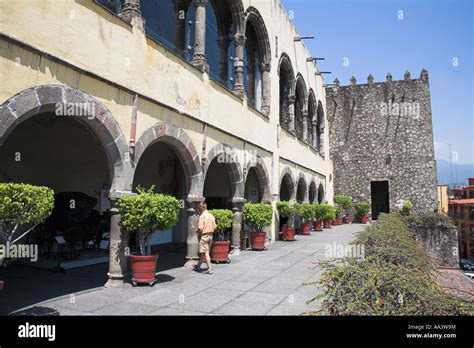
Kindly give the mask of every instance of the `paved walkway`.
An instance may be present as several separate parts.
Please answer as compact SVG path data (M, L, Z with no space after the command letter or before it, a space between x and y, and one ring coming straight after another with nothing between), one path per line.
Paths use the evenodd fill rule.
M159 273L160 282L153 287L143 286L133 287L128 283L121 288L107 289L103 288L69 295L35 304L33 308L41 308L44 313L64 315L295 315L317 309L320 303L305 304L309 300L321 292L316 287L302 284L305 282L318 279L321 271L313 262L325 259L325 246L334 242L346 244L354 238L354 234L362 229L362 225L353 224L341 226L321 232L312 232L310 236L297 236L297 242L277 242L269 245L268 250L261 252L243 251L238 255L234 255L230 264L214 265L214 274L210 275L201 274L184 267L167 270Z

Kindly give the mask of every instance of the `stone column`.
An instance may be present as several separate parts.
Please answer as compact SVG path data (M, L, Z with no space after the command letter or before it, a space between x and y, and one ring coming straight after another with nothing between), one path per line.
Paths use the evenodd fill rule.
M193 58L191 63L198 68L203 71L208 72L209 68L206 58L206 7L208 3L208 0L193 0L196 7L195 20L195 34L194 53Z
M271 89L270 76L271 67L270 63L261 63L259 68L260 68L262 83L262 101L261 112L266 115L269 116L270 112L271 98L270 100L271 93Z
M176 12L176 23L175 40L175 44L179 51L182 52L186 49L185 44L186 22L186 18L185 14L191 0L173 0L175 12Z
M312 121L312 125L313 139L313 143L312 145L314 149L318 150L318 145L319 141L318 137L317 122L317 118L313 118Z
M231 244L233 251L240 250L240 241L242 226L242 208L245 201L244 199L237 199L232 202L233 220L232 229Z
M295 134L295 103L296 99L295 95L289 95L288 98L288 129L291 133Z
M119 15L120 17L135 28L140 30L140 31L144 32L144 27L145 25L141 10L140 0L124 0L124 1L121 13Z
M118 287L123 285L124 279L127 272L127 264L129 241L129 234L121 225L121 218L118 212L116 205L118 199L126 195L132 195L132 192L111 192L109 196L111 203L111 209L109 210L110 218L110 229L109 252L109 270L107 274L109 279L105 285L105 287Z
M199 201L189 201L186 203L187 207L187 226L188 230L187 241L187 245L186 266L190 266L199 258L198 251L198 238L197 231L199 214L198 207Z
M247 95L247 96L254 106L256 105L256 96L255 75L255 65L253 61L249 61L247 65L248 88Z
M244 34L238 33L234 37L234 44L236 48L236 51L234 59L234 93L239 96L243 98L245 96L244 79L244 55L245 43L246 39Z
M304 142L308 143L309 136L308 135L308 112L307 110L303 110L302 114L303 126L302 132L303 140Z

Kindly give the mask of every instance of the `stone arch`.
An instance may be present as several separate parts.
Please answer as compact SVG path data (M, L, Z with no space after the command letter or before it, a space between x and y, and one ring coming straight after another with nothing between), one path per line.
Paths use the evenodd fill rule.
M202 170L198 153L191 139L184 130L174 125L161 122L146 130L137 141L135 155L135 164L139 162L140 158L150 146L157 142L161 142L165 143L175 150L180 160L186 174L186 180L188 195L187 200L194 200L202 197L203 187L204 182Z
M296 198L299 203L303 203L307 201L307 196L308 188L306 179L303 172L298 175L297 187Z
M295 180L292 172L290 168L289 167L285 167L280 176L279 184L280 186L280 192L281 190L281 186L284 180L286 184L287 185L290 192L290 200L294 200L296 195L295 184ZM278 193L281 195L281 192Z
M316 140L317 134L317 110L318 106L315 94L313 89L311 87L308 94L308 142L313 148L317 148Z
M127 141L118 123L108 109L100 102L90 95L78 89L60 85L43 85L27 89L10 98L0 105L0 146L4 143L8 136L17 125L40 113L57 111L59 107L67 110L67 106L73 106L75 110L86 116L74 118L79 122L84 125L97 137L102 145L107 158L109 171L111 178L111 191L131 191L132 181L133 176Z
M231 197L232 201L243 201L244 199L245 183L242 176L241 167L234 149L230 145L222 144L217 144L211 149L206 157L204 168L204 178L212 162L220 156L223 156L227 167L231 183L231 190L232 192Z
M317 202L317 189L316 182L314 178L312 178L310 184L308 188L308 200L310 204Z
M252 44L254 45L259 57L259 67L261 78L261 110L264 114L269 115L270 111L271 98L270 94L271 90L270 72L271 68L271 50L268 32L263 18L258 10L255 7L251 6L244 13L244 32L246 36L249 28L252 28L255 36L256 36L256 42ZM247 41L251 38L247 37L246 39Z
M320 100L319 102L318 102L317 115L316 137L317 142L316 143L317 147L316 145L317 150L321 153L324 153L324 143L325 121L325 115L323 106Z
M268 171L267 172L266 166L263 160L259 155L256 158L249 161L246 167L247 171L245 181L246 181L250 168L254 168L256 172L259 186L262 191L262 203L271 203L272 199L271 194Z
M280 107L279 116L279 122L281 127L291 132L294 132L294 111L295 95L296 81L294 72L290 58L286 53L282 53L278 66L279 84L279 103Z
M296 78L295 95L295 131L296 135L300 140L307 141L308 133L308 94L306 84L304 78L299 72Z
M318 204L320 204L324 203L325 199L325 192L324 187L322 183L320 183L318 189Z

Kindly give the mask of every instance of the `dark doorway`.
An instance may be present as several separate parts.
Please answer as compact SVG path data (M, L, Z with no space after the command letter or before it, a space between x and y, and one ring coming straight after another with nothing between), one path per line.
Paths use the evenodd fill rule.
M390 213L389 204L389 181L372 181L371 184L371 191L372 213L372 219L377 220L380 213Z

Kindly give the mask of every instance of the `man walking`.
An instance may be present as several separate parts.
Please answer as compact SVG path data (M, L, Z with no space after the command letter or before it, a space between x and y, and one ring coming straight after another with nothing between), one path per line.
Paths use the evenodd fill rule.
M197 232L199 237L199 254L200 258L198 263L195 267L195 270L199 271L203 262L207 264L208 269L202 273L207 274L212 274L210 255L209 255L213 237L213 234L216 227L215 219L213 215L208 212L206 203L202 202L199 205L199 209L200 215L198 224L198 228Z

